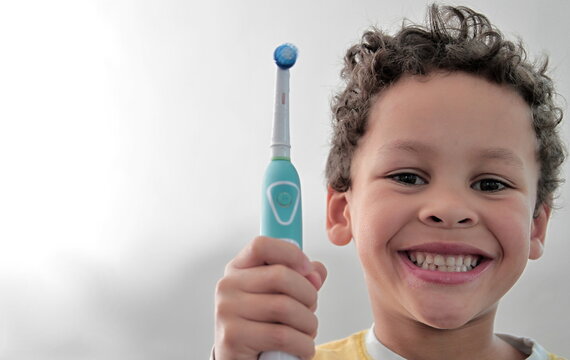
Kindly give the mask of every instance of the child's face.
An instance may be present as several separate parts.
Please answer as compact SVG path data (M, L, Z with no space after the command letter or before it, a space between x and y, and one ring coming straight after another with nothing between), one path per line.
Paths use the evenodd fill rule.
M354 237L365 274L376 319L386 314L423 323L436 328L458 328L475 319L493 318L499 300L519 278L528 260L540 257L550 209L541 205L538 217L533 218L539 170L536 154L537 141L532 128L530 108L515 91L464 73L446 74L434 74L428 77L405 77L375 100L370 112L367 132L360 141L351 168L352 187L345 193L329 191L327 226L331 240L338 244L346 244ZM411 253L416 257L432 258L423 270L410 260ZM478 267L467 266L469 256L478 260ZM447 273L442 270L441 261L446 262Z

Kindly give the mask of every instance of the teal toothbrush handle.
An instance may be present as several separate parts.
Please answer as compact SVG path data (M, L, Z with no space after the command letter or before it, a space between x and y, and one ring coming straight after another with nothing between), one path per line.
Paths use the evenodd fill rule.
M262 190L261 235L277 238L293 243L302 249L302 217L301 194L300 183L298 174L292 163L287 159L273 159L270 163L266 171ZM283 352L275 351L261 353L260 360L299 360L298 357Z
M266 171L263 186L261 220L261 235L277 238L296 244L302 250L302 217L301 194L300 182L298 174L292 163L287 159L273 159L270 163Z

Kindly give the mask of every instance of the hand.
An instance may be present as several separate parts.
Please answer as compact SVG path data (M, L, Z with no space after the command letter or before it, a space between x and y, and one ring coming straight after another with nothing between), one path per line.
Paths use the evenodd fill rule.
M327 273L324 265L318 262L311 262L303 252L293 244L278 239L260 236L256 238L237 255L226 267L224 276L216 286L215 360L257 360L260 353L265 351L276 350L285 352L307 360L313 357L315 350L314 338L317 332L317 319L315 314L317 303L317 291L321 288Z

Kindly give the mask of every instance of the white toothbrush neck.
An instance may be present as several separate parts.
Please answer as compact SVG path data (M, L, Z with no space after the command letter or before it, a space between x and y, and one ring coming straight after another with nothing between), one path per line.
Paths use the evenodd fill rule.
M271 151L272 158L290 158L290 149L289 112L289 70L278 68L277 71L276 85L275 102L273 128L272 132Z

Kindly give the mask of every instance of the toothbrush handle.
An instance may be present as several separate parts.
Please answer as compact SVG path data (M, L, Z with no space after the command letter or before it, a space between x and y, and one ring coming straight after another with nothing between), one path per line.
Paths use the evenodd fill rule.
M295 244L302 249L302 220L300 183L298 174L291 162L287 159L274 159L270 163L266 171L263 187L262 202L261 231L261 235L268 236L281 239ZM275 351L261 353L260 360L299 360L298 357L283 352Z
M301 194L300 183L298 174L295 168L289 160L285 159L274 159L270 163L266 171L263 186L261 221L261 235L282 239L295 244L302 249L302 217Z

